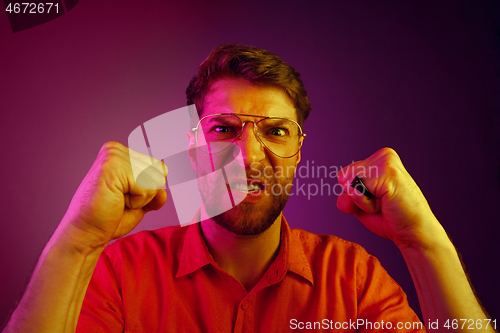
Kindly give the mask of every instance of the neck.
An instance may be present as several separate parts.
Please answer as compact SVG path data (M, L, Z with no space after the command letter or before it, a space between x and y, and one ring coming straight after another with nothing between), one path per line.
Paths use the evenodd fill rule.
M218 266L234 277L237 280L249 291L257 284L277 256L280 244L281 222L282 215L280 214L271 227L260 234L248 236L235 234L218 225L214 220L208 219L201 222L201 226L202 234L209 250Z

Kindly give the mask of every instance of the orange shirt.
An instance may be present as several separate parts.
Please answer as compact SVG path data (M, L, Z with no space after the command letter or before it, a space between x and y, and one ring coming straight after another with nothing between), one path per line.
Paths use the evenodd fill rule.
M305 329L338 332L371 332L384 330L406 332L419 331L425 331L418 318L409 306L404 292L382 267L377 259L367 254L361 246L329 235L317 235L298 229L291 230L283 217L280 249L278 255L258 284L249 292L236 280L215 263L203 239L198 223L185 227L169 227L153 231L145 231L123 238L108 246L101 256L89 285L76 332L284 332Z

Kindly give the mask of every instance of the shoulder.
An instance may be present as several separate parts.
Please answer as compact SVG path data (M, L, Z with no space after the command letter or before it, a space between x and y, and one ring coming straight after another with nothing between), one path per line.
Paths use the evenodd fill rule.
M359 244L345 240L335 236L329 235L314 234L300 229L292 229L292 237L299 241L301 246L315 276L328 276L331 281L356 281L356 287L361 291L365 290L375 282L372 281L384 281L379 285L389 289L400 290L399 285L390 277L377 258L371 255Z
M371 255L360 245L356 243L348 241L332 235L326 235L316 234L299 229L292 229L292 246L300 246L312 270L318 273L330 275L331 272L335 272L334 276L340 276L347 277L357 280L364 280L374 275L386 274L385 271L377 258Z
M297 229L291 229L292 237L299 241L306 255L310 254L316 257L321 254L325 255L346 256L353 257L351 256L367 259L371 257L363 247L356 243L345 240L336 236L330 235L317 234L306 231L305 230L296 228Z

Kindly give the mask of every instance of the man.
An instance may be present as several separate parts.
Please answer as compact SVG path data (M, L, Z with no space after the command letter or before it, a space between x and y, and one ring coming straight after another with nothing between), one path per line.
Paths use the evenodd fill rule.
M232 172L221 190L214 175L199 181L203 204L194 224L184 228L173 227L132 235L107 246L111 240L125 235L135 227L147 212L161 208L166 200L164 186L166 169L162 164L150 170L148 186L138 187L132 169L147 165L149 157L133 152L115 141L105 144L74 197L64 218L44 250L25 294L7 327L5 332L121 332L125 331L144 332L182 331L219 332L287 331L297 329L341 331L422 331L423 327L407 304L406 296L375 259L359 246L331 236L319 236L300 230L290 230L282 211L287 200L295 169L301 158L300 148L305 137L301 127L311 109L298 73L276 56L260 49L235 45L217 47L202 64L187 90L188 104L195 103L200 120L189 136L189 156L194 170L200 175L209 175L214 166L237 154L244 173ZM339 181L345 191L336 201L340 210L358 217L363 224L378 235L392 240L401 250L416 286L425 323L438 331L466 328L459 319L473 321L475 330L494 331L472 291L455 249L418 188L393 150L385 148L339 172ZM359 171L375 169L377 175L365 174L362 180L374 197L370 198L349 186ZM231 200L240 204L217 215L223 191L231 193Z

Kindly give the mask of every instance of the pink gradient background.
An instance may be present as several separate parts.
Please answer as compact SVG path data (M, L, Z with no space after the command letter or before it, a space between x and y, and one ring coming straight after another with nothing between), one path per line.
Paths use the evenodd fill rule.
M381 147L390 146L399 153L406 167L420 186L438 217L462 254L478 294L492 316L500 320L499 252L500 162L499 51L495 43L500 31L500 6L498 2L452 1L323 1L318 3L294 0L283 2L254 1L243 4L227 0L210 3L206 1L111 1L81 0L75 8L58 19L13 35L5 12L0 13L0 96L2 150L2 174L0 240L0 324L5 319L21 295L39 254L63 215L75 190L91 165L102 144L110 139L125 143L130 132L142 123L158 115L185 105L185 89L198 65L217 44L233 42L246 43L267 49L279 55L301 72L314 110L304 125L307 136L303 149L302 163L308 160L316 165L344 166L353 160L364 159ZM285 212L290 224L313 232L333 234L360 244L377 257L407 293L412 307L420 314L414 287L401 255L392 243L372 234L353 217L344 215L337 210L334 196L311 197L291 197ZM171 200L162 211L149 214L138 229L156 228L178 223L170 218L174 209Z

